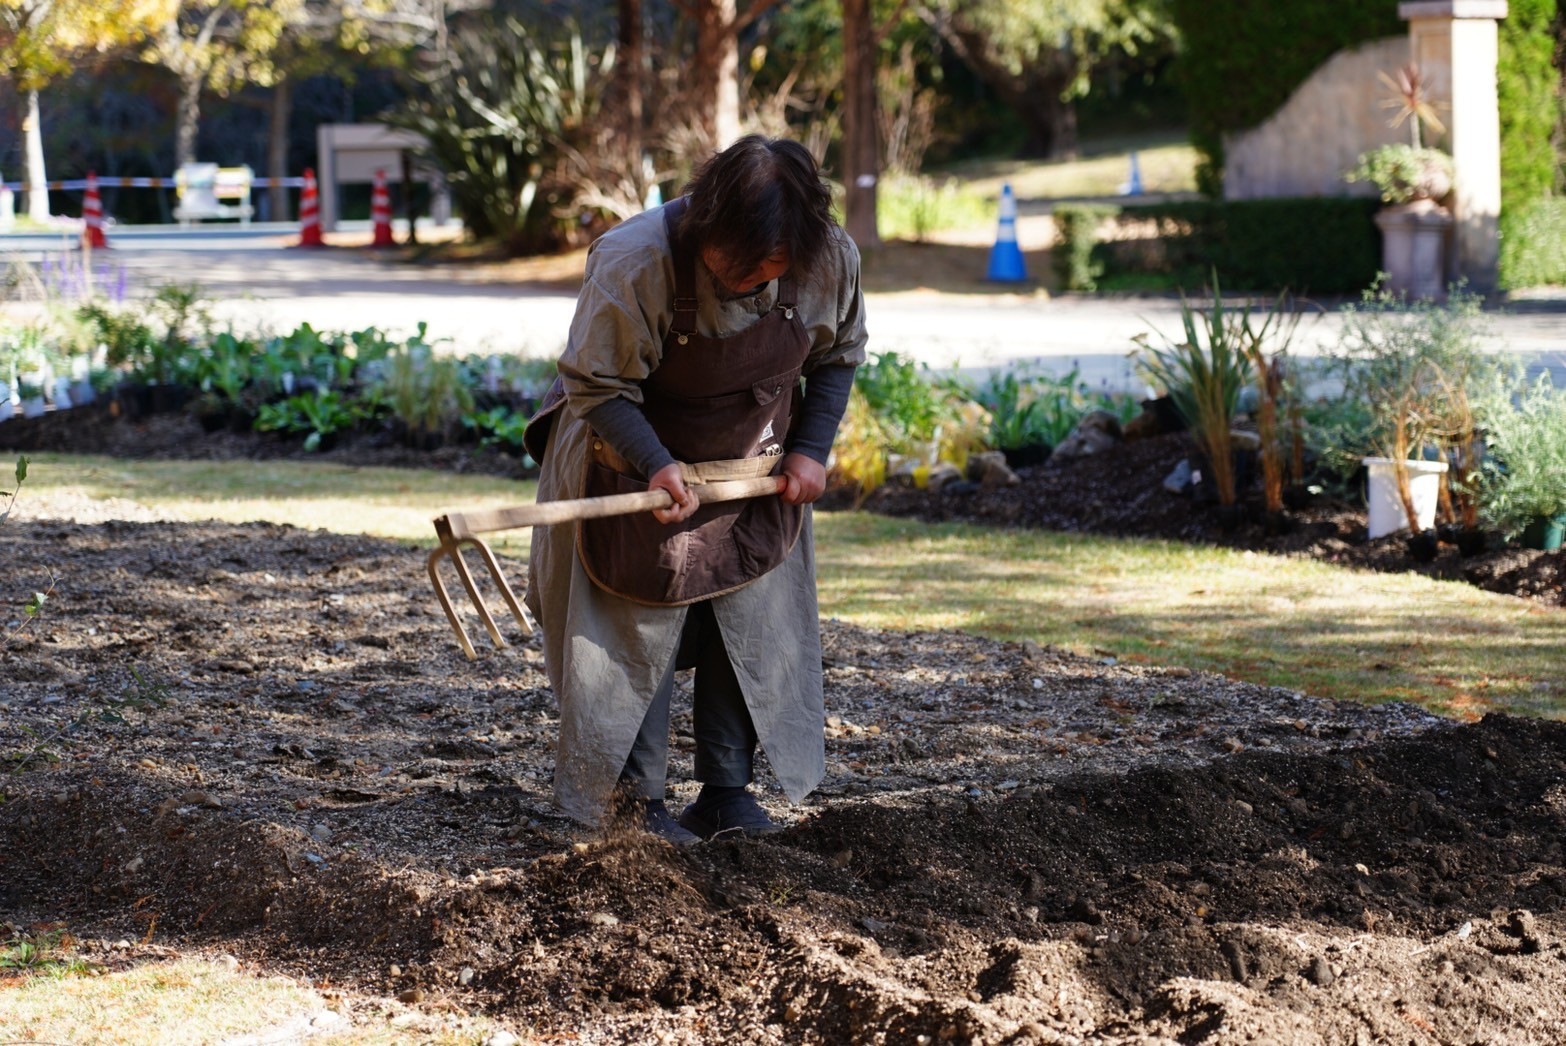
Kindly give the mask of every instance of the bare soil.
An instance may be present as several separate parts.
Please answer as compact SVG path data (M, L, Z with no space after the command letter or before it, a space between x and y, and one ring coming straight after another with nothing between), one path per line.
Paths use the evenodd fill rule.
M28 496L0 537L0 931L65 920L89 954L113 965L217 947L264 968L431 1011L483 1010L544 1041L1560 1043L1566 1019L1566 725L1496 716L1460 725L1403 705L1339 704L1178 669L1132 666L955 634L886 635L825 621L829 777L801 809L763 793L789 831L765 842L721 842L681 853L626 830L590 831L558 818L548 801L556 713L533 641L464 661L428 591L420 553L392 543L271 526L174 523L138 505ZM1358 508L1326 501L1298 515L1293 535L1222 531L1209 511L1161 491L1158 483L1187 448L1175 436L1072 466L1025 471L1021 487L952 497L887 490L870 507L909 515L1231 544L1393 569L1434 571L1561 605L1562 557L1516 551L1414 567L1395 538L1367 544ZM178 415L131 424L73 415L0 425L0 446L141 456L307 457L290 441L207 434ZM989 237L866 256L867 289L1014 293L981 283ZM417 454L385 441L356 440L314 459L521 474L520 460L461 446ZM580 255L557 266L497 269L495 277L576 286ZM675 798L689 798L689 716L678 720ZM55 579L44 617L22 628L16 602Z
M683 853L622 826L592 831L559 818L548 801L556 714L535 638L465 661L429 592L421 552L396 543L274 526L161 521L139 505L25 497L0 537L6 591L55 590L41 619L6 613L0 658L0 919L16 928L64 920L90 953L119 963L218 946L251 965L429 1010L486 1011L526 1037L587 1042L1558 1043L1566 1014L1566 725L1499 716L1461 725L1404 705L1333 704L1290 691L949 633L885 634L825 621L828 777L804 807L789 808L763 774L763 800L789 829L763 842L719 841ZM690 799L690 719L678 716L674 800Z

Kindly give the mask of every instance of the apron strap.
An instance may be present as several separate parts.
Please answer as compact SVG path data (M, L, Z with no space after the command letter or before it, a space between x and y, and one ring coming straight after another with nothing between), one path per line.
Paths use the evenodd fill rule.
M695 253L686 250L678 229L688 201L682 196L670 202L664 209L665 228L670 243L675 275L674 312L670 331L683 343L685 339L696 333L696 316L699 304L695 290Z

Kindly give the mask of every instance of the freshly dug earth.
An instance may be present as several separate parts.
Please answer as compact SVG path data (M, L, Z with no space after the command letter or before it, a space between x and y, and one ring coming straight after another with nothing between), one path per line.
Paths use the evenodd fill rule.
M26 592L57 576L45 613L0 646L0 789L0 917L20 927L62 919L96 956L124 938L117 960L218 946L253 964L431 1009L484 1010L524 1036L590 1042L1236 1042L1559 1043L1566 1020L1566 725L1496 716L1460 725L1407 706L1338 704L1183 670L1132 666L955 634L885 634L825 622L828 777L803 808L789 808L763 780L765 803L790 828L767 841L718 841L682 853L627 828L588 829L560 819L548 803L556 716L535 638L465 661L427 588L421 552L394 543L272 526L161 522L141 507L30 497L0 532L6 588ZM678 717L674 802L690 799L690 719Z

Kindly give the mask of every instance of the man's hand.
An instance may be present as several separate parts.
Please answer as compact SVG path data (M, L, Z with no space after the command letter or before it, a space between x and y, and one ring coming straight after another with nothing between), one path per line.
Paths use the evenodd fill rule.
M650 479L648 485L650 490L667 490L674 499L674 504L667 509L653 509L653 515L659 522L667 524L686 520L699 506L699 499L683 484L679 463L671 463L658 470Z
M789 453L783 461L783 474L786 484L780 495L787 504L797 505L811 503L817 500L825 490L826 471L824 466L807 455L799 453Z

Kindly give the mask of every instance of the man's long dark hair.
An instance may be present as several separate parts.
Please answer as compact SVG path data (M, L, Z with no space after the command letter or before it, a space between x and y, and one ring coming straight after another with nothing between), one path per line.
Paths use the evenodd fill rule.
M749 134L701 163L686 187L688 202L679 232L683 244L689 250L714 249L722 253L734 272L750 273L781 248L789 251L790 270L796 280L808 280L820 274L820 263L838 232L831 211L831 193L812 154L798 142Z

